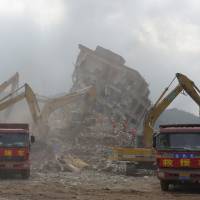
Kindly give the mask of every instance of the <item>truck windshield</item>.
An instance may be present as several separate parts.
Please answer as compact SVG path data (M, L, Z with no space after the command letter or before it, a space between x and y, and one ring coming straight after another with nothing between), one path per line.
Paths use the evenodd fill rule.
M200 133L162 133L158 135L156 145L157 149L175 149L192 150L200 150Z
M0 147L24 147L28 145L28 138L27 134L23 133L0 133Z

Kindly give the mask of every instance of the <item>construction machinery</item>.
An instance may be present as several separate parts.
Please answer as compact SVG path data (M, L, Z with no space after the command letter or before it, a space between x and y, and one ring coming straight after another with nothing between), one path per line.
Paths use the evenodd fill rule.
M19 124L7 123L1 123L0 126L0 177L4 177L8 174L18 174L22 176L22 178L26 179L29 178L30 174L30 144L35 142L34 136L31 136L29 130L29 126L28 124L24 124L18 123Z
M40 130L37 130L41 133L46 133L48 130L48 119L51 114L52 113L59 108L60 108L79 99L82 95L88 97L87 101L91 103L92 102L94 102L96 94L95 88L93 86L89 86L85 88L57 97L53 98L49 98L43 99L44 105L42 111L40 108L37 97L33 90L32 89L28 84L24 84L24 85L1 99L0 100L0 111L1 111L24 99L25 99L29 107L30 112L35 126ZM87 108L87 106L84 107Z
M19 174L21 174L23 178L28 178L30 175L30 162L29 158L30 152L30 143L33 143L35 140L34 136L30 137L28 124L15 124L11 123L7 124L3 123L5 124L0 124L0 175L3 174L13 172ZM96 94L95 89L92 85L88 87L65 95L50 99L46 100L42 112L41 111L38 102L37 98L31 87L27 84L24 85L8 95L0 99L0 111L1 111L24 99L26 100L34 123L35 130L39 131L39 132L43 138L48 131L48 119L51 113L57 109L77 100L82 96L86 96L89 103L92 103L95 99Z
M11 106L20 101L24 99L27 101L34 123L37 124L39 123L44 125L45 123L47 126L49 116L56 110L79 99L82 96L86 96L88 104L94 102L96 95L96 91L94 86L89 86L79 90L62 95L60 95L57 97L50 98L35 94L31 87L27 84L24 84L22 87L18 88L19 86L19 74L15 73L11 78L4 82L0 85L0 93L1 93L6 90L5 89L11 85L11 90L8 95L7 95L1 99L0 100L0 111L7 109L6 116L11 112ZM39 102L42 102L44 105L41 112L39 105ZM86 106L84 106L85 110L89 108ZM24 89L22 93L21 91Z
M28 84L24 84L24 85L13 92L7 95L1 99L0 100L0 111L1 111L13 105L18 102L19 102L24 99L26 99L27 102L32 116L32 118L35 124L37 124L38 120L40 117L40 108L36 97L35 94L32 89Z
M157 172L157 176L160 181L161 190L166 191L169 189L170 184L176 185L175 184L191 183L195 184L200 183L200 128L200 124L169 124L167 125L161 125L158 133L154 137L153 141L153 146L155 149Z
M113 147L112 150L112 155L111 159L115 161L122 161L126 163L127 167L127 174L132 173L128 170L132 168L132 165L136 165L139 167L146 168L153 167L155 162L155 156L154 152L152 148L153 132L154 126L156 121L160 115L172 102L181 92L186 92L200 107L200 98L198 93L200 92L200 91L193 81L191 80L186 76L180 73L177 73L176 76L170 84L164 91L153 106L152 107L146 114L144 121L143 138L144 148L122 147ZM177 78L178 82L178 84L167 96L166 94L175 78Z
M96 95L96 91L94 86L89 86L82 89L72 92L68 94L57 97L47 100L41 112L41 114L42 122L46 124L48 123L48 119L51 114L52 113L56 110L79 99L80 99L81 96L86 96L87 100L85 100L89 103L91 103L95 101ZM83 107L87 110L88 109L87 106L85 106Z
M199 107L200 105L200 99L199 95L200 91L193 81L191 80L186 76L182 74L178 73L177 72L176 77L178 80L179 84L163 99L163 97L166 93L169 88L169 87L165 89L165 90L161 95L154 105L147 114L145 118L144 127L144 146L150 148L152 147L153 132L153 128L155 124L156 121L160 115L171 103L180 93L184 91L196 102Z
M71 92L67 94L61 95L57 97L51 98L46 98L42 100L41 97L39 101L43 100L42 101L44 104L43 108L41 110L40 117L37 123L38 131L44 136L45 136L49 129L49 125L48 120L52 113L58 109L68 105L75 102L81 98L82 97L84 97L84 110L82 110L82 113L86 113L95 101L96 97L96 90L94 86L89 86L82 89Z

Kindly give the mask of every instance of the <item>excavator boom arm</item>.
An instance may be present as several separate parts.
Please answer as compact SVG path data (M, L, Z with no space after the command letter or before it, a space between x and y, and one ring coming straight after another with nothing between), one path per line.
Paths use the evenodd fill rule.
M177 73L176 76L178 80L180 85L182 86L184 90L197 104L198 105L200 106L200 91L198 87L196 86L194 82L189 79L184 75L179 73Z
M45 104L43 109L41 113L41 116L44 123L47 123L49 117L51 113L60 108L66 105L75 101L81 97L82 96L87 95L92 98L94 97L95 99L96 95L96 91L94 87L93 86L89 86L89 87L79 90L76 91L72 93L56 98L50 100Z
M11 86L11 92L12 92L17 88L19 81L19 74L17 73L15 73L11 78L4 82L0 85L0 92L3 92L10 84Z
M23 98L24 100L25 94L26 93L23 93L15 97L11 98L7 100L4 100L4 101L0 103L0 111L1 111L14 104L22 100Z
M155 124L156 121L160 115L172 102L183 90L200 106L200 97L199 95L200 91L193 81L192 81L186 76L182 74L178 73L176 75L176 79L177 77L179 83L166 97L162 99L163 95L163 92L161 96L157 99L159 100L155 102L157 103L150 109L145 118L144 123L144 146L147 147L151 147L152 145L153 128Z
M11 93L5 97L1 99L0 100L0 111L1 111L16 103L20 102L21 100L26 99L28 105L34 122L37 123L40 116L40 111L38 103L34 93L30 86L27 84L24 85L24 86L16 90L12 93ZM22 89L23 88L26 90L23 92L18 94L18 91Z
M183 89L179 84L175 89L171 92L159 103L155 106L152 107L148 113L145 118L144 125L144 143L145 147L151 147L152 143L153 128L155 123L157 119L160 115L171 103L180 93Z
M25 84L25 96L27 103L29 107L29 109L31 113L33 120L36 123L38 123L38 119L40 118L40 108L36 97L35 94L32 89L28 84Z

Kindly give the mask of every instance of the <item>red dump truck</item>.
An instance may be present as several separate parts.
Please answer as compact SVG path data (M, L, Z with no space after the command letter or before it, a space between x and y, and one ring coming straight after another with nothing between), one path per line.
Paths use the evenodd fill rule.
M30 136L29 131L29 125L27 124L16 124L6 123L8 124L3 123L5 124L0 124L0 176L4 176L7 174L20 174L24 179L29 178L30 174L30 143L33 143L35 140L34 136Z
M174 124L170 125L161 125L159 132L154 135L153 143L153 147L155 148L156 153L157 171L157 175L160 181L161 188L164 192L168 190L170 184L195 183L200 183L200 124Z

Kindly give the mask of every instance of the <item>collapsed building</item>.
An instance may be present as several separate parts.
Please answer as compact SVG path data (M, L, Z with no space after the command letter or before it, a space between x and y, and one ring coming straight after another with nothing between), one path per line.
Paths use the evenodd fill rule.
M135 137L133 144L131 140L131 129L139 129L142 125L145 114L150 107L149 92L148 84L140 74L139 72L126 66L124 58L111 51L98 46L94 51L82 45L79 45L80 52L77 58L72 78L72 83L71 93L93 85L96 90L95 100L94 101L86 95L75 100L54 112L49 119L51 127L48 136L48 143L43 153L39 153L40 160L46 160L45 164L41 164L41 169L52 169L57 168L63 171L69 161L71 163L71 155L85 161L88 165L94 169L103 170L107 168L108 158L111 146L124 146L135 145ZM45 155L49 156L48 160ZM37 146L36 150L40 148ZM36 154L38 159L38 154Z
M76 61L75 68L72 79L73 81L72 91L83 88L89 85L94 85L96 89L97 96L96 97L95 111L104 115L116 122L126 122L129 128L134 128L138 129L142 122L146 111L150 108L149 91L148 84L140 74L139 72L125 65L125 59L121 56L109 50L99 46L98 45L94 51L82 45L79 45L80 52Z

